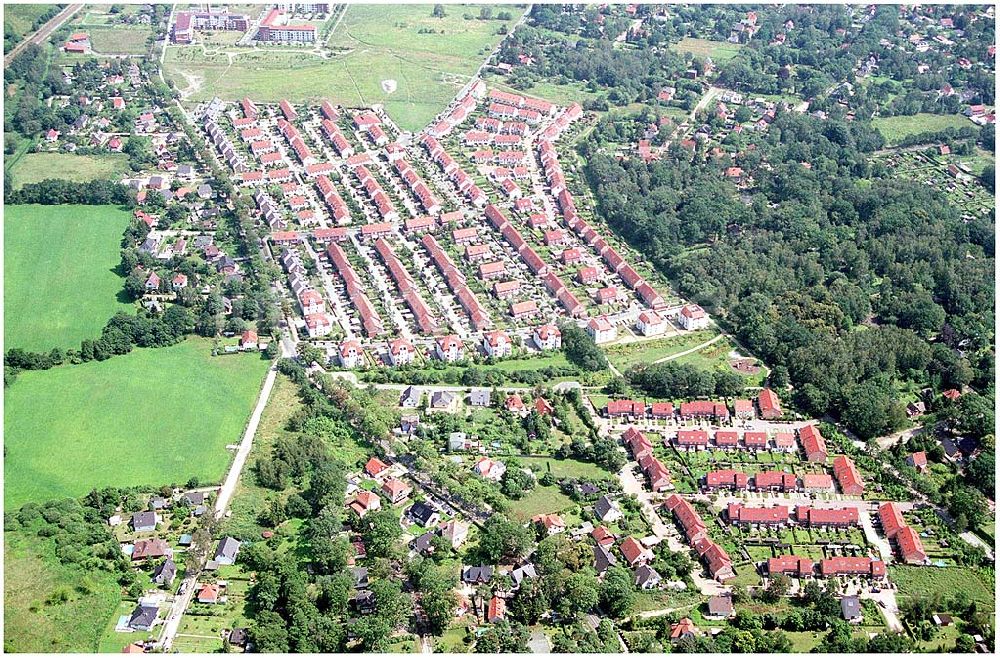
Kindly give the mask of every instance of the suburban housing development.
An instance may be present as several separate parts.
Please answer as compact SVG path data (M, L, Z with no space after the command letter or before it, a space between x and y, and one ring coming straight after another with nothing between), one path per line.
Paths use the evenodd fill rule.
M994 177L995 8L983 5L825 5L180 3L176 4L5 5L5 547L5 652L231 653L993 653L995 649Z

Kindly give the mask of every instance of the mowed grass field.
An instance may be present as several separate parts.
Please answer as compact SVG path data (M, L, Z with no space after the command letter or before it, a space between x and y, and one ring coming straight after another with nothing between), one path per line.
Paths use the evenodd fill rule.
M5 532L4 553L4 651L14 653L97 652L100 635L108 619L120 602L120 588L114 578L103 572L87 572L60 564L55 556L53 541L23 531ZM64 594L67 600L59 602Z
M883 136L889 146L895 145L909 135L942 130L948 128L974 127L974 124L965 117L957 114L945 115L919 113L911 116L880 117L873 120L875 126Z
M689 53L700 58L709 57L717 64L726 62L736 56L742 48L742 44L735 44L724 41L719 41L688 37L684 37L677 43L672 45L671 49L679 53Z
M179 484L196 475L203 483L218 482L232 459L225 445L238 442L256 400L268 362L253 354L212 357L210 340L191 338L177 345L156 349L141 349L104 361L21 373L15 383L5 391L4 423L5 437L5 502L9 510L29 501L83 495L93 487Z
M99 179L113 179L127 170L128 156L121 154L80 155L61 153L24 153L10 168L15 190L27 184L40 182L47 179L58 178L75 182L87 182Z
M209 101L214 95L231 101L246 96L269 103L285 98L294 102L317 102L324 98L351 107L381 104L402 129L414 131L423 127L448 104L502 37L496 32L503 23L510 27L522 11L512 6L494 7L494 15L503 9L514 14L511 21L464 19L463 14L479 15L479 6L446 6L445 18L432 18L433 5L349 5L343 19L329 37L327 45L336 52L325 58L314 51L262 48L249 51L238 50L203 53L200 47L168 47L163 71L185 95L186 101ZM395 91L387 92L381 84L388 79L396 82Z
M125 281L114 270L119 264L122 235L130 220L129 213L114 207L70 205L60 206L14 205L4 208L4 299L5 311L4 340L6 349L16 347L45 352L55 347L78 348L83 339L99 337L101 329L114 313L131 306L116 299Z

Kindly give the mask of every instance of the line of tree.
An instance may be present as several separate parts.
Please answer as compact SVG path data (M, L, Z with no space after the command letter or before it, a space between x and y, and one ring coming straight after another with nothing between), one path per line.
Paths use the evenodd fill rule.
M48 179L35 183L29 183L18 189L14 189L13 182L9 172L4 173L4 203L10 205L32 204L53 205L77 204L84 205L110 205L135 207L136 191L115 181L105 180L96 180L85 182L79 182L61 179Z

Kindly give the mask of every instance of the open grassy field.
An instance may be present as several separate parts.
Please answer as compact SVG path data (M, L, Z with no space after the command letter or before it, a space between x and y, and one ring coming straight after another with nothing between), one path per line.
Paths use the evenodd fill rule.
M684 37L677 43L672 45L671 49L679 53L689 53L700 58L709 57L717 64L723 63L735 57L742 48L742 44L735 44L724 41L719 41L688 37Z
M36 652L84 652L97 651L101 633L120 600L120 589L114 578L101 571L86 572L60 564L55 556L53 541L22 531L12 531L4 534L4 651L21 653Z
M518 459L525 467L540 467L542 474L550 470L556 478L592 478L598 479L614 477L611 473L594 464L573 459L562 459L535 457L522 457Z
M54 347L79 348L80 340L98 337L103 326L114 313L131 307L116 298L125 281L113 271L119 263L119 247L122 235L130 220L130 214L112 206L59 206L15 205L6 207L4 226L4 295L5 313L4 346L47 351Z
M909 597L939 593L948 597L956 591L963 591L983 608L995 610L994 583L986 582L974 569L962 567L933 567L891 566L890 571L890 578L898 587L898 596L901 600Z
M660 339L617 345L612 345L605 348L605 352L610 362L623 372L635 365L652 363L658 360L693 348L713 338L718 332L714 329L691 332Z
M91 37L92 48L98 54L112 54L139 55L144 54L148 51L147 42L148 37L153 34L152 27L143 25L123 25L122 24L104 27L89 27L88 31Z
M957 114L945 115L920 113L910 116L879 117L873 120L875 127L881 132L889 146L897 144L904 138L912 134L937 131L950 127L955 128L974 126L966 117Z
M549 80L536 81L529 90L520 90L502 83L498 77L492 76L486 79L489 85L508 92L533 97L541 98L560 105L568 105L574 102L582 103L587 100L597 99L601 94L587 90L582 83L574 82L563 84Z
M729 371L736 372L730 365L730 353L738 347L728 339L722 339L697 352L676 358L676 362L690 364L700 368L719 371ZM766 377L767 371L762 367L757 374L751 375L747 373L740 372L746 381L747 386L761 386Z
M40 182L47 179L58 178L75 182L87 182L99 179L115 179L127 169L128 156L120 154L80 155L64 153L27 153L20 157L10 169L15 189L19 189L27 184Z
M497 31L503 23L510 27L514 22L466 20L464 14L479 16L479 7L447 6L445 18L433 18L431 5L402 5L389 7L373 5L350 5L338 27L330 34L327 44L335 53L332 57L322 56L315 51L278 49L234 50L231 58L221 52L206 54L192 47L168 47L164 68L166 78L174 80L188 101L198 102L217 96L231 100L247 95L262 101L277 101L284 97L294 102L312 102L324 98L349 106L382 105L403 130L419 130L444 108L501 38ZM395 80L396 88L390 93L381 87L384 80ZM517 9L508 5L504 9L517 15ZM494 15L502 8L494 7Z
M255 355L211 356L211 342L203 339L190 339L177 345L158 349L137 349L132 353L105 361L21 373L16 383L6 391L4 413L5 445L5 502L9 510L31 500L82 495L95 486L163 485L197 476L203 483L218 482L232 458L225 445L238 442L255 401L268 363Z

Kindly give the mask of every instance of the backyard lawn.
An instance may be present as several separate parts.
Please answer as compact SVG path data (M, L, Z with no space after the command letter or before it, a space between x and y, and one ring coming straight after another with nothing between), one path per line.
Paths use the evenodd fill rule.
M561 512L575 505L573 501L559 490L555 485L546 487L538 485L522 499L510 502L510 509L514 517L526 521L538 514Z
M130 220L129 212L110 206L61 206L7 205L4 220L4 295L5 315L4 338L5 346L46 352L54 347L77 348L83 339L99 337L102 328L115 312L132 308L116 299L125 281L114 271L120 260L119 250L123 233Z
M268 362L255 355L246 354L212 357L210 340L189 339L171 347L139 350L104 361L57 367L47 371L25 371L6 392L4 414L5 444L5 502L9 510L29 501L82 495L94 487L115 486L119 487L181 483L196 475L203 483L219 482L232 457L224 446L238 442L258 394Z

